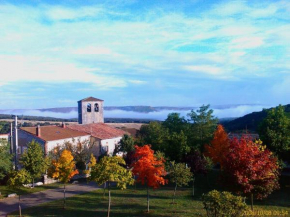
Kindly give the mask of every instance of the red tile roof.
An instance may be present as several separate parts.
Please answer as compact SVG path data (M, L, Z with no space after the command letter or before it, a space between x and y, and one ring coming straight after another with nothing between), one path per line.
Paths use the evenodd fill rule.
M96 98L92 97L88 97L86 98L81 100L79 100L84 102L89 101L103 101L103 100Z
M125 134L129 134L129 133L119 129L117 129L106 124L102 123L93 123L91 124L84 124L68 125L67 128L69 128L73 130L77 130L78 131L87 133L92 135L93 137L101 139L109 139L123 136Z
M66 127L67 128L63 128L58 126L41 126L40 129L41 133L39 138L45 141L49 141L60 140L65 139L72 138L89 135L89 134L82 132L70 129ZM20 129L29 133L35 136L37 136L36 133L36 128L38 127L21 127Z

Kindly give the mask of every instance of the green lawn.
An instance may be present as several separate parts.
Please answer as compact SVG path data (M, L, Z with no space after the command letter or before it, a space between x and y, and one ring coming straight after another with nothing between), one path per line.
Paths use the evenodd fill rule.
M62 186L62 184L60 183L52 183L54 184L50 184L39 186L37 186L33 188L28 188L22 187L18 189L14 189L10 188L7 186L0 186L0 190L1 194L0 198L7 197L8 194L15 193L18 195L22 195L32 193L46 190L56 188Z
M145 216L170 217L205 216L206 214L200 199L202 194L207 192L211 189L216 187L214 183L208 182L205 177L199 177L196 182L196 195L193 197L191 196L192 190L191 188L184 188L178 189L176 204L171 204L173 189L169 186L164 186L157 190L150 190L151 199L150 202L150 214L146 213L146 189L139 185L136 190L133 186L123 191L121 190L113 189L111 195L112 195L111 216L114 217L140 217ZM103 196L103 190L98 190L93 192L77 196L67 199L67 207L64 211L62 208L62 202L58 201L51 202L43 205L23 210L24 217L31 216L83 216L88 217L95 216L99 217L106 216L108 198ZM255 201L254 211L260 211L259 216L265 216L260 214L262 213L267 211L284 213L284 217L287 211L290 217L290 177L283 177L281 181L281 189L270 195L268 199L261 201ZM214 180L215 175L209 176L209 180ZM14 212L11 216L15 216L18 214Z

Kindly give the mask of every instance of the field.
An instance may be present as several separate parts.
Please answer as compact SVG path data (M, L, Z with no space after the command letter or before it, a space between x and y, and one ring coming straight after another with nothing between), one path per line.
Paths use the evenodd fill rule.
M0 193L1 191L0 199L4 197L7 197L8 194L16 193L18 195L23 195L33 193L50 189L57 188L63 185L60 183L52 183L54 184L50 184L39 186L37 186L33 188L27 188L23 187L16 189L9 188L8 186L0 186Z
M176 204L172 204L173 187L169 185L161 187L157 190L150 189L150 213L146 213L146 190L143 186L131 187L125 190L112 189L112 195L111 216L116 217L141 217L145 216L168 217L178 217L201 216L205 216L206 212L204 211L201 199L202 194L207 192L211 189L219 187L212 180L216 179L216 174L210 174L209 178L203 177L197 177L195 196L192 198L192 188L178 188L177 195ZM93 216L106 217L108 197L103 195L103 190L98 190L87 194L80 195L67 199L67 207L64 211L62 207L62 201L55 201L40 206L27 209L22 211L24 216L84 216L88 217ZM254 209L256 216L265 216L271 214L271 216L290 216L290 177L283 177L281 181L281 189L270 195L268 199L261 201L255 201ZM16 212L9 216L17 216Z

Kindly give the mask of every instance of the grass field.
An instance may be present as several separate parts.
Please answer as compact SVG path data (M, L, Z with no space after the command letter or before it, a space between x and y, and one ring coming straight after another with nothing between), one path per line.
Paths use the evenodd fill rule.
M50 184L39 186L37 186L33 188L28 188L22 187L18 189L14 189L10 188L7 186L0 186L0 190L1 194L0 199L4 197L7 197L8 194L15 193L18 195L23 195L32 193L46 190L56 188L62 186L62 184L60 183L52 183L54 184Z
M189 188L182 188L178 189L177 194L176 204L171 204L173 191L173 188L169 186L164 186L157 190L150 190L150 213L146 213L146 189L139 185L136 190L134 187L124 190L113 189L111 194L112 196L111 211L111 217L140 217L145 216L168 217L178 217L201 216L205 216L206 214L200 199L202 194L207 192L212 189L218 187L215 183L207 182L206 177L198 177L196 183L196 189L194 198L191 194L193 189ZM83 216L87 217L96 216L101 217L106 216L108 197L103 195L103 190L98 190L93 192L77 196L67 199L67 207L64 211L62 207L62 201L55 201L35 207L23 210L23 214L25 217L30 216ZM290 177L283 177L281 181L281 189L270 195L266 200L253 202L255 203L254 209L256 216L265 216L269 214L273 214L270 216L290 216ZM16 212L9 216L17 216ZM214 180L213 177L209 176L209 180Z

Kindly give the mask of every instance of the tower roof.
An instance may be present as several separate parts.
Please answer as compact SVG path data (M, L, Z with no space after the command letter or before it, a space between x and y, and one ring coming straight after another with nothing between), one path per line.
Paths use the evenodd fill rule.
M92 97L88 97L86 98L85 98L79 101L79 102L83 102L94 101L105 101L97 98Z

